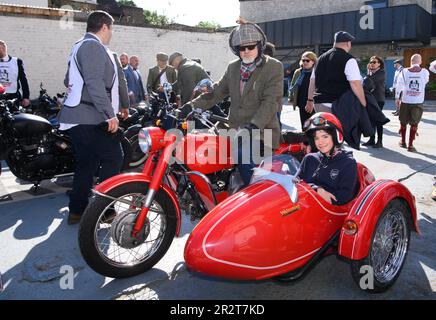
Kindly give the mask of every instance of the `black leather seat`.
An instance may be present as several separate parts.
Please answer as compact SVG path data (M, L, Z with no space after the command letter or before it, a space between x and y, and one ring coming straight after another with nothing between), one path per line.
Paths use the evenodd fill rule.
M308 139L305 134L301 132L297 132L289 130L287 131L282 131L281 134L281 140L285 143L290 144L307 143L309 142Z

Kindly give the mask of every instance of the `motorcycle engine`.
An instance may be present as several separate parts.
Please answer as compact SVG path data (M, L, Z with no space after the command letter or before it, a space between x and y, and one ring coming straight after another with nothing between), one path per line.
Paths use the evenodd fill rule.
M17 147L9 154L8 163L15 175L22 179L31 181L47 179L59 174L72 172L74 165L74 159L72 155L71 144L63 137L50 134L37 137L28 137L19 139Z

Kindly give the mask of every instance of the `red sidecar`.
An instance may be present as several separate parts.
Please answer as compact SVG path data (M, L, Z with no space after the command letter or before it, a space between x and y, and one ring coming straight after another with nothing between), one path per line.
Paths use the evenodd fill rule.
M265 160L262 166L256 170L251 185L220 203L202 219L192 232L185 246L185 260L189 269L211 276L242 280L257 280L275 278L285 281L295 280L301 276L323 256L333 253L350 261L352 274L358 284L366 271L372 272L373 276L367 287L361 288L373 292L382 292L391 286L398 277L406 259L410 238L410 230L418 232L415 198L406 187L397 182L389 180L376 180L372 174L364 165L358 164L359 178L359 189L354 200L343 206L335 206L325 202L307 183L295 181L295 175L298 169L298 163L289 156L279 155Z

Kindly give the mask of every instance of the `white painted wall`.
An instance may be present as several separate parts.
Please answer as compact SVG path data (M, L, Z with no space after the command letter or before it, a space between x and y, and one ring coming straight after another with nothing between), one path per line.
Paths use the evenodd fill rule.
M28 6L43 7L48 7L48 0L0 0L0 4L4 3L7 4L24 5Z
M54 20L30 17L0 16L0 39L6 41L10 55L23 59L24 65L31 91L31 98L37 97L39 93L39 83L43 82L50 95L65 91L63 81L67 65L67 59L71 48L75 41L79 39L85 31L86 23L74 21L72 30L63 30L58 20ZM145 82L148 74L148 69L156 64L155 56L157 52L163 51L169 54L175 51L179 51L190 57L196 57L200 58L205 69L211 71L211 75L214 80L218 80L223 75L229 61L235 58L228 46L228 33L199 33L149 28L145 28L116 25L110 48L117 53L126 52L131 55L136 54L141 59L139 68Z

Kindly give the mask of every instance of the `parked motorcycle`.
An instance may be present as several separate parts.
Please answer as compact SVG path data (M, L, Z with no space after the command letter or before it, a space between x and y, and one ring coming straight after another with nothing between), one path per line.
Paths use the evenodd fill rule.
M51 123L55 125L57 122L56 117L61 108L63 102L64 94L60 94L58 93L55 97L51 97L47 94L47 90L43 87L43 83L41 81L40 86L40 93L38 99L32 99L30 106L27 111L38 116L40 116L46 119Z
M1 100L1 93L0 95L0 159L5 160L11 171L14 175L20 179L34 183L35 191L42 180L49 179L65 175L73 175L75 164L71 141L67 131L61 131L55 127L45 118L35 115L20 112L17 100ZM130 145L127 139L123 138L121 142L124 154L123 170L127 168L131 157L131 152Z
M89 266L102 275L116 278L133 276L145 272L158 262L169 248L175 235L179 235L181 223L181 209L194 220L202 218L219 203L241 188L242 182L231 156L231 144L230 137L216 135L219 123L227 120L207 112L192 111L188 116L187 120L197 120L209 126L209 132L194 131L189 133L185 121L179 120L175 109L170 105L161 110L156 126L140 129L138 141L143 152L148 155L142 173L120 174L103 182L93 189L95 196L85 211L79 230L79 244L82 255ZM301 142L291 145L283 143L277 153L298 153L301 149ZM177 127L185 135L181 137L169 130Z
M17 113L13 114L10 110L16 109L16 100L7 101L0 99L0 159L5 160L11 171L15 176L23 180L30 181L37 187L42 180L47 179L66 174L71 174L74 170L74 160L70 138L64 133L54 128L48 120L39 116L23 113Z

